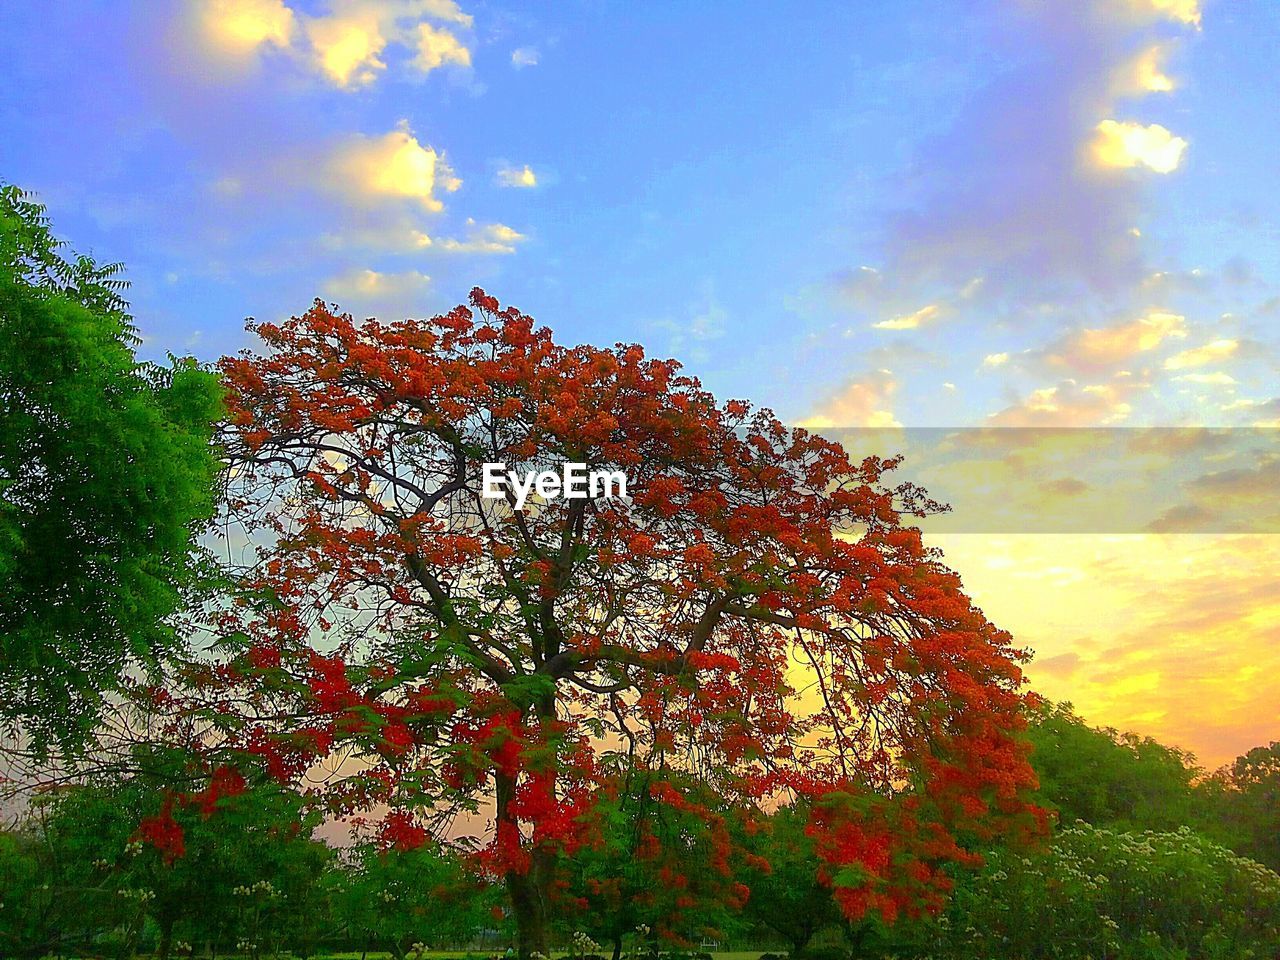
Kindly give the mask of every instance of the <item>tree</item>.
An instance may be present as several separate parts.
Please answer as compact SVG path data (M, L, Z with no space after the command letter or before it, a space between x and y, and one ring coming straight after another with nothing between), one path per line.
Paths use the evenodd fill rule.
M312 922L325 914L317 896L334 852L309 836L319 817L303 813L298 795L276 787L245 791L235 776L225 769L208 789L182 795L146 779L99 777L92 786L73 784L43 790L36 796L21 830L0 837L0 875L6 891L0 911L0 942L5 954L41 956L115 937L127 956L154 930L154 956L167 960L177 939L228 946L239 938L263 948L264 933L297 947L306 943Z
M732 827L743 815L697 778L672 771L625 766L609 772L600 782L598 800L579 826L588 839L565 865L563 890L558 892L566 933L583 931L612 948L612 960L620 960L626 938L636 938L648 953L659 940L688 948L706 938L721 940L752 892L739 879L743 866L741 845L733 837Z
M100 267L87 257L63 260L42 208L12 186L0 186L0 574L6 587L0 595L0 716L10 733L25 729L37 755L56 744L68 749L84 739L101 714L102 699L131 665L153 665L176 640L168 620L196 578L195 538L214 511L214 484L219 468L211 443L220 393L215 377L184 359L162 367L135 359L136 331L125 311L118 263Z
M743 843L751 854L743 879L751 891L747 906L747 916L772 930L788 942L793 957L802 955L815 935L824 928L836 926L841 922L841 915L832 897L829 885L822 883L814 867L816 856L813 839L807 829L811 819L807 804L802 802L780 808L767 817L747 821Z
M736 400L721 405L673 362L647 359L639 346L564 348L531 319L476 289L470 305L428 320L360 324L321 303L285 324L252 324L267 350L224 360L231 425L226 443L235 464L229 509L262 547L240 603L220 624L236 655L193 671L185 710L205 710L201 743L252 761L287 783L339 747L360 757L327 793L333 812L389 806L383 839L420 845L459 812L491 802L495 826L479 860L506 884L524 958L546 946L558 859L578 849L610 754L627 753L647 768L695 777L723 797L753 802L789 790L813 798L815 845L838 903L850 915L936 909L947 886L944 864L977 861L956 842L961 836L1036 832L1039 820L1025 798L1034 781L1021 741L1021 652L968 601L957 578L903 519L937 507L915 487L882 482L898 460L851 461L840 447ZM520 510L510 485L500 500L483 495L487 462L522 475L575 464L626 474L629 499L534 497Z
M1216 815L1216 836L1238 853L1264 864L1273 870L1280 871L1280 742L1273 742L1268 746L1255 747L1199 785L1196 793Z
M498 925L493 911L499 906L497 890L456 851L432 842L417 846L391 844L365 846L360 852L341 897L340 918L362 947L383 947L397 960L403 960L415 943L441 947L470 942L484 927Z
M1038 777L1040 802L1056 812L1064 826L1080 820L1099 827L1112 827L1123 830L1174 830L1182 826L1200 827L1205 821L1204 809L1193 793L1193 783L1200 774L1192 755L1148 738L1107 728L1092 728L1075 715L1070 704L1043 704L1032 715L1027 734L1032 747L1031 761Z

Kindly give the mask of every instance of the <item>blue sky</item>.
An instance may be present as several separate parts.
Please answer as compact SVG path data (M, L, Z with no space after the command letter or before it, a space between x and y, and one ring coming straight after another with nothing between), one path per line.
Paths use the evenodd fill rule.
M133 3L87 2L9 5L0 21L0 47L8 79L0 93L0 177L38 191L64 234L102 259L126 261L148 352L193 352L206 360L246 345L241 321L299 312L318 294L360 314L425 314L448 308L477 283L553 327L564 341L636 341L681 359L719 395L751 397L790 418L848 425L882 424L1267 422L1274 411L1280 197L1274 189L1280 133L1273 88L1280 9L1268 0L1105 0L824 4L453 3L449 0L239 0ZM1171 170L1156 170L1125 147L1106 164L1094 156L1105 121L1156 131L1144 148ZM1219 355L1167 369L1171 356L1217 343Z
M499 3L464 0L47 0L0 7L0 178L38 192L62 234L103 260L126 262L145 354L192 353L207 361L250 345L242 321L301 313L316 295L381 319L445 311L478 284L551 326L563 343L633 341L680 360L721 398L746 397L816 427L1280 425L1280 111L1276 110L1280 7L1274 0L863 0L857 3ZM1158 736L1217 763L1273 737L1280 692L1280 539L1270 535L1151 534L1116 536L951 534L937 538L985 611L1036 653L1030 676L1044 695L1072 699L1087 718ZM1008 470L1033 507L1054 497L1109 502L1115 485L1062 476L1058 449L969 464L977 492L995 470ZM1203 490L1274 517L1280 458L1265 453L1182 490L1204 515Z

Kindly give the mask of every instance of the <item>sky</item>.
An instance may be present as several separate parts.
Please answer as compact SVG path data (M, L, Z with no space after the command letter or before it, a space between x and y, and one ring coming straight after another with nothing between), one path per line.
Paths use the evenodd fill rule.
M859 3L504 3L443 0L55 0L5 4L0 14L0 179L34 190L74 247L126 265L145 357L190 353L206 361L249 346L244 319L280 320L321 297L361 316L431 315L462 301L475 284L551 326L562 343L637 342L680 361L720 398L745 397L813 429L876 428L889 446L900 428L1096 428L1075 437L1122 437L1142 454L1098 450L1049 431L1030 465L1025 450L988 452L960 471L979 500L994 476L1030 492L1024 516L1050 508L1088 517L1123 487L1136 519L1051 533L973 528L934 537L989 616L1034 652L1031 681L1045 696L1071 700L1089 721L1131 729L1192 750L1210 767L1280 735L1280 543L1275 539L1280 451L1250 443L1212 452L1193 476L1146 471L1154 448L1170 465L1187 450L1151 428L1280 428L1280 113L1275 110L1280 8L1273 0L865 0ZM1159 512L1138 522L1139 506L1159 486ZM1091 459L1113 465L1109 477L1083 472Z

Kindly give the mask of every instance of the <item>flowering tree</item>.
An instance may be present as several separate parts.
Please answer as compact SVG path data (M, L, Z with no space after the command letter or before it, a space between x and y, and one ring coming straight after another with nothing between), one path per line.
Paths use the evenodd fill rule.
M763 803L789 790L814 798L812 832L835 896L847 914L936 908L947 885L943 864L968 858L957 837L1035 829L1023 795L1034 780L1018 742L1021 655L963 594L959 581L902 518L937 507L910 485L890 489L882 480L896 460L851 461L841 448L736 400L720 404L672 361L649 359L638 346L564 348L530 318L475 289L469 305L430 320L359 324L320 303L285 324L253 324L266 349L222 362L230 397L231 511L258 544L245 599L223 625L241 644L235 657L195 676L227 750L253 757L275 778L292 782L324 758L346 757L317 792L335 813L387 808L381 842L404 849L446 832L458 812L484 810L494 825L478 859L506 884L523 956L545 952L558 858L596 841L589 826L604 756L622 754L642 769L697 777L723 796ZM626 474L630 499L530 497L486 498L483 465L500 462L515 473L560 469L566 461Z

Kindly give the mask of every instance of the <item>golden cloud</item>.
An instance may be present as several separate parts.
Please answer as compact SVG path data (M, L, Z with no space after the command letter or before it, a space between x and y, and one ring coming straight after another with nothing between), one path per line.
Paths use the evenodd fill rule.
M296 54L339 88L354 89L373 83L388 66L382 56L391 44L414 50L413 66L426 73L448 63L470 66L471 52L451 31L428 23L429 19L470 28L474 18L463 12L453 0L346 0L330 3L328 14L309 16L297 12L282 0L202 0L201 32L213 50L245 55L269 43Z
M401 121L396 130L379 137L356 136L339 148L328 165L324 182L332 190L360 202L381 199L412 199L433 213L441 211L444 204L434 195L437 187L447 192L457 191L461 183L447 164L442 154L420 143L411 131L407 121Z
M510 254L515 252L516 246L527 237L505 224L497 223L482 225L470 219L466 222L469 228L467 240L445 239L437 242L437 248L443 251L454 253Z
M530 166L526 165L522 167L504 166L497 171L496 180L499 186L514 188L533 188L537 186L537 178Z
M460 42L454 34L442 28L433 27L430 23L423 23L418 26L417 48L418 52L413 64L420 70L425 73L449 63L465 66L471 66L471 55L469 49Z
M1165 370L1178 370L1202 366L1229 358L1236 353L1239 347L1239 341L1225 338L1213 341L1203 346L1186 350L1168 358L1164 364Z
M379 58L387 44L378 15L370 10L358 10L346 16L336 16L309 20L305 26L315 62L335 85L346 88L366 85L372 82L387 65Z
M898 385L890 371L882 370L849 382L841 391L824 402L812 416L798 422L798 426L813 430L835 427L858 427L881 428L902 426L893 415L891 402Z
M1102 328L1083 328L1048 348L1046 358L1050 363L1076 370L1094 370L1122 363L1141 353L1148 352L1158 347L1168 338L1182 338L1186 336L1185 317L1164 311L1151 311L1146 315L1129 322Z
M987 614L1037 654L1028 669L1033 689L1055 700L1070 700L1090 722L1132 730L1193 751L1210 768L1275 737L1275 706L1280 700L1280 584L1272 573L1280 559L1280 537L1264 535L1001 536L970 534L931 537L944 549L948 564L962 573L967 589Z
M988 417L987 424L999 427L1064 427L1107 426L1123 422L1133 410L1129 400L1142 385L1136 383L1132 377L1121 373L1109 383L1081 385L1071 378L1057 385L1033 390L1022 400Z
M381 273L371 269L355 269L339 276L331 278L324 283L322 288L326 295L339 299L354 298L363 301L370 299L380 300L389 297L397 297L422 291L430 284L430 277L415 270L398 273Z
M1159 124L1144 125L1132 122L1124 122L1108 119L1098 124L1090 148L1093 159L1100 166L1108 168L1130 168L1142 166L1159 173L1169 173L1178 168L1188 143Z
M1162 62L1168 51L1167 45L1159 43L1149 46L1119 68L1114 81L1115 93L1126 96L1150 93L1171 93L1176 87L1175 81L1163 71Z
M941 307L937 304L929 304L911 313L873 324L875 329L896 330L915 329L938 318L941 312Z

